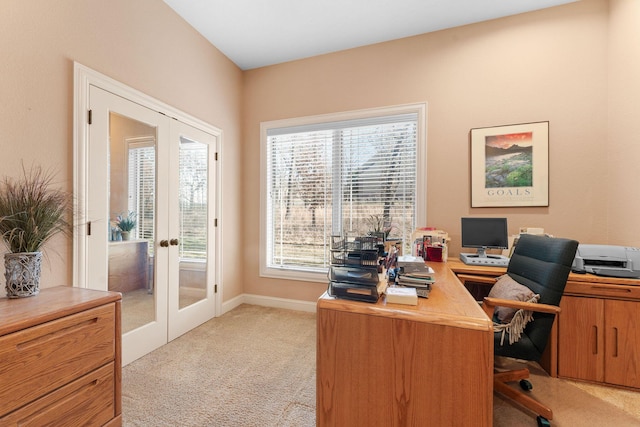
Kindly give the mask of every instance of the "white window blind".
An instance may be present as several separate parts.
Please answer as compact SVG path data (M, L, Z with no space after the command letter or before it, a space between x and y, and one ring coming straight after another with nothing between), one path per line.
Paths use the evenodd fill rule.
M180 244L180 260L206 260L207 248L207 229L208 155L208 145L182 138L180 139L179 162L180 177L179 184Z
M401 238L405 244L409 244L409 238L416 225L416 197L417 191L418 113L409 113L266 129L266 208L264 213L266 232L265 246L267 268L279 268L323 272L328 268L330 236L339 234L366 235L371 232L383 232L391 238Z
M135 214L137 222L133 237L137 239L142 239L154 241L155 237L154 233L155 215L155 192L156 188L155 167L156 162L155 155L155 145L153 140L143 142L132 142L128 144L128 175L129 179L128 183L129 189L128 210ZM153 245L150 245L150 251L153 252Z

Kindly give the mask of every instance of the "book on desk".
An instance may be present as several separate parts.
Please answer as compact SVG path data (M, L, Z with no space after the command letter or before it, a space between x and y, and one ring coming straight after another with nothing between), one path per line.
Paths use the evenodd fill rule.
M416 290L418 297L427 298L431 289L431 287L435 282L434 270L424 263L424 267L420 269L420 271L405 272L404 268L401 267L399 272L395 278L394 283L399 286L417 289Z

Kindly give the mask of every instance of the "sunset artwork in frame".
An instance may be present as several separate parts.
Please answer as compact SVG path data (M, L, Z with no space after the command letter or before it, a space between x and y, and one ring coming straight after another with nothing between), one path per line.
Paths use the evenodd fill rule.
M549 121L470 129L471 181L471 207L504 207L549 206L549 174L548 155Z

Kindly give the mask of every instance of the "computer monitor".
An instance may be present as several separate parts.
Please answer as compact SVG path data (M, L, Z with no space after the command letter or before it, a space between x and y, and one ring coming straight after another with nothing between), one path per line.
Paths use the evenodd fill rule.
M461 253L460 258L464 263L502 265L508 264L508 258L501 255L487 255L486 249L504 249L508 248L508 231L506 218L490 218L478 217L480 218L463 217L461 220L461 233L462 239L461 243L462 247L471 248L476 248L476 254L467 254Z

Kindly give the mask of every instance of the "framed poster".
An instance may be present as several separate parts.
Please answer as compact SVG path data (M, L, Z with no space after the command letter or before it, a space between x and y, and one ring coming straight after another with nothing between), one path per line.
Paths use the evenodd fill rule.
M549 180L548 155L549 121L470 129L471 207L509 207L532 206L548 206Z

